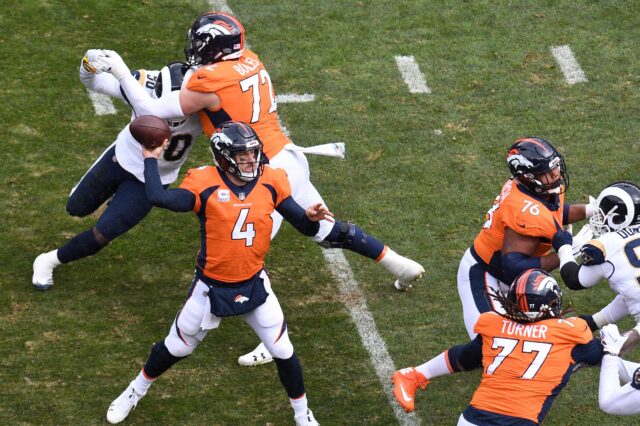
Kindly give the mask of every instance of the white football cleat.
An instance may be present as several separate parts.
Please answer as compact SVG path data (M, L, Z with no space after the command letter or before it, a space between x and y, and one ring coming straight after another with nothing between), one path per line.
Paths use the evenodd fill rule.
M40 254L35 260L33 264L33 270L32 283L35 289L41 291L49 290L53 285L53 272L54 268L61 264L57 256L57 249L49 252Z
M404 290L411 287L410 283L422 277L425 272L424 268L418 263L410 259L400 255L388 248L386 254L379 262L384 267L397 277L397 279L394 284L394 287L399 290Z
M144 395L137 394L134 387L135 381L132 381L119 397L112 402L107 412L106 416L109 423L114 424L121 423L136 406L138 402Z
M311 410L307 409L307 413L305 415L299 416L294 417L295 422L296 426L319 426L319 424L316 419L315 419Z
M255 366L267 363L273 361L273 357L262 342L251 352L243 355L238 358L238 363L243 366Z

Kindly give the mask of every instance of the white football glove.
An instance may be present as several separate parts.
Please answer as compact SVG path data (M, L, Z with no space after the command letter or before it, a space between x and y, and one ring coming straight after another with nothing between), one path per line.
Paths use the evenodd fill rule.
M581 251L582 246L589 240L593 239L593 232L589 224L590 223L586 223L580 230L577 234L573 236L572 249L572 253L574 258L579 256Z
M596 212L598 208L596 201L596 199L590 195L588 197L589 202L586 204L585 209L585 214L587 219L592 217Z
M614 324L610 324L605 326L600 329L600 335L602 343L604 348L604 352L611 355L618 356L621 348L626 340L626 337L621 336L618 327Z
M102 49L88 49L85 53L82 59L80 69L80 73L85 75L92 74L99 74L103 70L98 70L95 65L99 58L104 55Z
M130 70L118 53L112 50L103 50L101 55L97 58L94 65L97 71L108 72L112 74L117 80L121 80L130 75Z

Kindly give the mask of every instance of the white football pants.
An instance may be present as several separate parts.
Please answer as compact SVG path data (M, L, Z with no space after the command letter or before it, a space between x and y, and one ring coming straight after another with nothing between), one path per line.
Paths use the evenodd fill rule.
M499 290L505 293L508 292L509 286L503 283L488 273L482 270L472 255L468 248L460 261L457 278L458 292L462 304L465 326L471 340L477 335L473 330L476 322L481 313L491 311L504 312L502 305L491 296L490 290L494 291Z
M308 162L306 156L301 152L284 149L269 160L271 166L275 168L281 168L286 171L292 190L292 197L299 205L305 209L315 204L320 203L326 205L319 193L310 181L310 174ZM330 232L334 224L326 220L319 221L320 227L319 232L313 237L314 241L319 242L323 241ZM271 239L275 237L283 221L283 217L276 211L272 212L273 225Z
M210 303L208 295L208 286L198 279L190 290L190 294L182 309L178 313L164 342L171 355L178 357L183 357L191 354L207 334L209 330L217 328L223 318L217 317L210 312ZM269 352L276 358L287 359L293 355L294 349L289 339L283 313L278 300L270 285L270 280L263 270L261 273L268 296L265 302L254 310L240 316L254 331L265 345Z

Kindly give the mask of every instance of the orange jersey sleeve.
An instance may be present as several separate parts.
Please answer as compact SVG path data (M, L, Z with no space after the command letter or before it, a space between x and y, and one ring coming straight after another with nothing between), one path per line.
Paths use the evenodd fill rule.
M290 141L282 131L278 122L275 95L270 77L264 65L254 53L246 49L244 53L238 60L222 61L198 69L190 78L186 87L190 90L199 92L216 93L220 100L219 108L215 110L204 110L199 113L200 119L204 133L210 137L217 126L226 121L232 120L245 122L253 127L263 144L265 153L270 159L283 149Z
M561 225L564 207L564 194L559 194L557 209L553 210L544 202L520 190L514 180L509 180L504 185L500 194L496 199L492 208L487 212L486 219L482 229L474 241L473 246L475 250L485 263L489 264L495 253L501 250L503 244L505 228L509 228L522 235L541 238L539 244L532 256L537 257L543 256L551 250L551 241L556 231L555 220Z
M521 324L501 316L494 312L487 312L480 315L473 330L482 337L483 365L483 374L481 382L472 399L471 404L475 408L500 414L527 419L539 423L541 414L568 381L574 363L571 353L576 345L589 343L593 337L585 321L579 318L559 319L549 319L529 324Z
M280 169L273 169L267 166L259 178L237 191L232 190L222 177L218 168L206 167L190 170L180 186L196 194L194 210L201 222L201 247L198 254L196 274L205 281L211 279L228 283L235 283L249 279L263 268L264 259L270 247L272 224L271 214L280 202L291 195L291 189L285 172Z

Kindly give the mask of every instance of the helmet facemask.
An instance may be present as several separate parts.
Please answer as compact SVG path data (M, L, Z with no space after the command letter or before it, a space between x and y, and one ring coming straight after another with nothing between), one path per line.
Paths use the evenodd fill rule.
M212 134L210 147L215 164L223 171L232 175L243 181L248 182L252 181L261 175L265 162L266 162L262 152L262 144L255 134L248 136L238 137L238 133L230 133L237 138L234 140L224 133L231 130L225 129Z
M519 140L512 146L507 155L507 162L511 173L523 186L535 194L546 195L554 195L564 193L569 185L569 178L563 156L548 142L539 138L525 138ZM550 180L550 175L554 170L559 170L559 175L557 179Z

